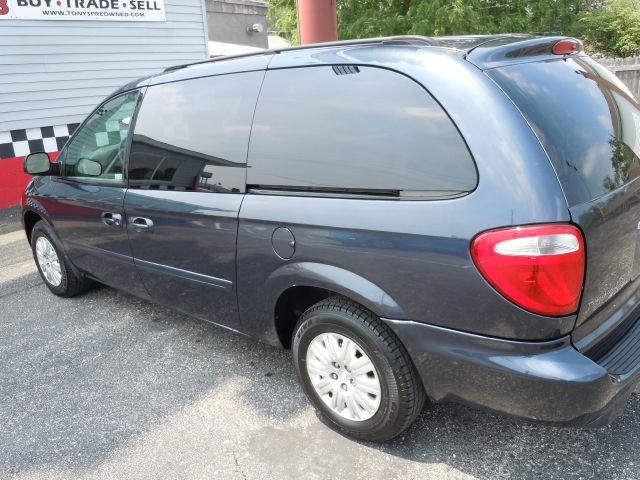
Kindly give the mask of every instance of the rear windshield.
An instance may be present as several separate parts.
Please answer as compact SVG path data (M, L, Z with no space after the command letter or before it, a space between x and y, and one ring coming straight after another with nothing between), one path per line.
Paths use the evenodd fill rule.
M496 81L518 107L533 128L553 163L570 206L588 202L616 189L640 175L640 112L638 104L628 91L613 74L588 57L576 57L570 59L514 65L488 71L488 75Z

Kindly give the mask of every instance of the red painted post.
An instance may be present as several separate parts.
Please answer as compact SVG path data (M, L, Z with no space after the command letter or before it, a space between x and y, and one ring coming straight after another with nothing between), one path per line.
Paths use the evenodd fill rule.
M337 15L336 0L297 0L300 43L305 44L330 41L334 41L338 39L337 26Z

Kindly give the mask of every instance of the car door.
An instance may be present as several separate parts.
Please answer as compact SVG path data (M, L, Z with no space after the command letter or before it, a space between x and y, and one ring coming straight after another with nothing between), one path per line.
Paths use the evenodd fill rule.
M129 187L125 200L128 234L135 262L147 289L155 300L204 319L234 328L238 325L236 289L236 242L239 212L245 190L247 148L253 113L264 72L248 72L208 77L150 86L147 90L136 121L131 150L129 169Z
M126 165L130 128L139 99L140 91L130 91L109 99L95 110L87 119L64 148L59 159L62 166L60 177L56 179L55 194L51 199L49 210L54 227L74 265L99 281L142 296L147 296L135 268L125 226L124 201L126 186Z

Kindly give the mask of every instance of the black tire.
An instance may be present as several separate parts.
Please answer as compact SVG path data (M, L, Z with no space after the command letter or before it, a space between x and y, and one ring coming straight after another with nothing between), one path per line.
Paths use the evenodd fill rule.
M348 435L359 439L371 441L385 441L397 436L411 424L421 412L427 399L421 381L405 348L389 327L371 312L355 302L340 296L333 296L316 304L304 312L294 330L292 346L293 359L298 376L307 396L328 424ZM322 399L315 389L307 369L307 351L312 341L321 333L334 333L347 337L356 343L370 359L375 368L381 388L381 397L378 409L370 419L355 421L344 417L332 410Z
M31 246L34 259L41 277L46 285L52 293L62 297L72 297L84 292L90 287L91 282L80 274L71 264L68 258L61 247L60 242L53 230L45 221L38 221L34 226L31 233ZM59 262L61 277L60 285L53 285L46 277L38 260L36 249L37 240L41 237L46 238L53 247L57 255Z

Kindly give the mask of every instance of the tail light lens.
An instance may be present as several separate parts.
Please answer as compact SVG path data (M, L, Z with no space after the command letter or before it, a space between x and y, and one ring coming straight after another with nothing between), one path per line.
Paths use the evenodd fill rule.
M472 241L471 250L473 261L485 279L499 292L508 299L523 308L535 313L548 316L561 316L575 313L578 307L583 285L585 266L585 252L583 236L580 230L574 226L561 224L502 228L481 233Z

